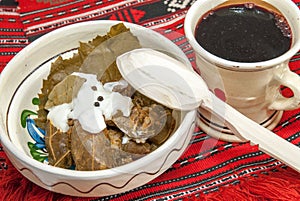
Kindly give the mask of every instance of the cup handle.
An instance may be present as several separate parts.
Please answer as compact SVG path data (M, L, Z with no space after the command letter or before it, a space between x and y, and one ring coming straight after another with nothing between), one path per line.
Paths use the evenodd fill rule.
M288 62L284 64L283 63L284 67L280 67L275 70L275 74L267 89L267 97L271 102L271 103L268 108L272 110L291 110L296 109L300 107L300 76L289 69ZM291 89L294 95L293 97L289 97L289 98L283 96L280 92L280 86L282 85L287 87Z

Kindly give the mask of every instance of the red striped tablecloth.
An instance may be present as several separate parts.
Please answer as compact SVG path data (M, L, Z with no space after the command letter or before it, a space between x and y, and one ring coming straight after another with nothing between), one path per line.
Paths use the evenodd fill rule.
M154 180L131 191L106 197L92 198L77 198L50 192L39 187L27 180L13 167L0 146L0 200L142 200L269 200L300 200L300 174L292 170L276 160L258 150L257 146L252 146L248 143L231 143L217 140L210 137L199 128L196 128L191 142L187 150L174 165L163 174ZM21 0L17 1L11 0L0 0L0 73L5 67L8 61L23 48L42 35L60 27L79 22L91 20L100 20L104 19L128 21L156 30L170 39L180 47L189 57L193 64L192 51L184 36L183 27L184 18L188 9L195 0L130 0L126 1L94 0ZM285 112L279 125L274 129L275 133L300 147L300 109ZM290 68L300 75L300 54L296 54L290 62ZM283 89L283 93L291 95L288 89ZM300 7L300 0L293 1Z

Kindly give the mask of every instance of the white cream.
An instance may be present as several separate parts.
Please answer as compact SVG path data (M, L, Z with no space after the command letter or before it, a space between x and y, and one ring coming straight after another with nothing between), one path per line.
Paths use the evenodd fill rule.
M131 98L124 96L117 92L111 92L115 85L121 84L117 82L108 83L105 89L101 82L98 81L96 75L90 74L78 73L74 73L71 75L75 75L86 79L86 80L78 92L77 96L73 99L71 103L67 104L67 103L50 108L49 111L48 118L50 119L54 126L65 132L69 129L68 123L67 121L69 118L76 119L80 122L82 128L90 133L98 133L106 128L105 119L109 119L119 111L121 111L125 117L129 117L132 106L133 106Z
M57 106L55 106L49 109L49 112L47 118L51 120L52 124L57 128L58 128L64 132L65 132L69 129L68 120L68 116L72 109L70 104L65 103Z
M122 89L126 89L124 88L128 87L128 82L126 80L122 79L116 82L111 82L105 83L103 87L104 87L104 89L108 91L112 91L115 86L119 86L121 90Z

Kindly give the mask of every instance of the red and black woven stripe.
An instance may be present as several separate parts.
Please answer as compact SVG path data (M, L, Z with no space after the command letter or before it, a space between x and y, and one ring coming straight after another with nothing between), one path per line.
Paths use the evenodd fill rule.
M52 30L70 24L82 21L107 19L127 21L142 25L155 30L167 37L179 46L188 56L190 60L194 65L194 56L191 48L184 37L183 24L185 15L189 7L194 1L192 0L179 1L169 0L162 1L154 0L142 0L116 1L76 0L72 1L68 0L19 0L19 16L15 18L15 22L11 24L5 22L5 27L1 24L0 28L11 28L0 33L12 37L19 39L24 39L24 43L7 43L0 47L0 53L5 52L12 54L7 56L1 54L0 56L3 68L6 62L16 53L28 44L27 38L31 41ZM187 196L204 194L208 195L224 186L238 184L245 178L254 177L262 173L269 172L274 169L280 169L285 166L278 161L258 150L258 146L252 146L248 143L232 143L215 140L197 128L194 133L194 136L187 150L176 163L163 174L154 180L136 189L116 195L93 199L95 200L166 200L171 199L176 200L185 198ZM282 119L278 126L274 130L274 132L284 138L300 147L300 109L284 112ZM293 71L300 74L300 54L297 54L291 59L290 66ZM289 89L283 88L282 91L285 96L291 96ZM13 16L5 13L3 18L8 19ZM293 0L299 6L299 0ZM0 152L5 160L5 154L0 151ZM67 198L61 195L61 199ZM2 159L0 154L0 164ZM2 167L6 167L4 162Z
M20 18L20 14L17 12L17 8L16 7L12 2L8 2L8 6L6 5L0 5L0 25L1 23L0 30L0 73L4 68L9 60L28 44L28 41L23 29L23 26ZM0 2L3 4L6 2Z

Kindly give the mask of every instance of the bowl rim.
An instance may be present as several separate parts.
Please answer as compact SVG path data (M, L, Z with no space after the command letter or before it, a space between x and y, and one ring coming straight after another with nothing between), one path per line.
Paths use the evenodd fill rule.
M55 174L61 176L74 179L74 178L82 180L97 179L103 178L101 179L109 178L126 173L131 173L127 170L140 170L131 174L135 175L139 174L145 170L139 169L145 165L143 165L155 160L155 155L160 155L165 152L167 148L171 145L175 143L176 139L182 135L182 133L185 134L185 132L180 132L183 130L190 130L194 121L195 123L196 110L194 110L186 113L181 123L171 137L161 146L152 152L146 155L139 159L124 165L113 168L103 170L85 171L72 170L56 167L37 161L20 150L15 148L13 143L7 135L6 130L4 119L0 113L0 140L5 150L9 151L8 158L10 158L9 154L11 154L28 167L34 168L50 174ZM7 65L8 66L12 65L24 54L34 48L38 45L43 41L49 38L60 34L66 31L84 26L92 26L96 25L109 26L109 27L118 23L124 23L125 26L129 28L142 29L146 30L147 28L140 25L135 24L128 22L119 21L111 20L97 20L93 21L81 22L62 27L52 31L42 36L34 41L19 52ZM9 74L13 71L13 67L8 67L3 70L0 79L0 86L5 83L2 78ZM161 37L162 37L171 42L169 39L158 33L150 29L147 29ZM160 170L164 166L166 159L160 166ZM36 171L30 170L34 173ZM173 42L174 46L177 45ZM16 167L19 171L21 170ZM188 137L186 135L185 139Z

